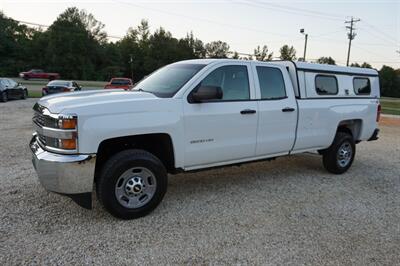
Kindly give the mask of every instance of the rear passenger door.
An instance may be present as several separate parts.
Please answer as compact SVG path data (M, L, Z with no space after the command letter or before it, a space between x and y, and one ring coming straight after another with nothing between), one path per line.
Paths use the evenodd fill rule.
M298 110L293 88L287 69L282 66L276 66L259 63L253 63L253 69L257 98L261 100L258 101L258 108L259 114L258 118L257 141L256 155L261 156L277 154L287 154L293 147L295 140L297 117Z

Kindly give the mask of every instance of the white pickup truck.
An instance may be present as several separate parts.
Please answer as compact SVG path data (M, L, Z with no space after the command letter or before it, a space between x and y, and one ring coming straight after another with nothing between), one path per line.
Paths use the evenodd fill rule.
M69 196L83 207L91 208L93 187L95 187L98 199L112 215L125 219L138 218L152 211L161 201L167 189L167 174L241 163L310 151L317 151L321 154L324 167L333 174L341 174L351 166L356 152L355 145L361 141L378 139L378 122L380 114L378 74L376 70L304 63L305 62L277 61L266 62L210 59L182 61L161 68L137 84L132 91L114 90L104 90L69 93L44 97L34 107L33 123L35 132L30 144L33 155L33 163L42 184L48 190Z

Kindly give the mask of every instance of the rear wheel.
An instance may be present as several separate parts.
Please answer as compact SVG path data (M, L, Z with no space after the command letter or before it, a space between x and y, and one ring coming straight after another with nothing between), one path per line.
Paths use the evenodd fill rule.
M7 102L8 100L8 96L6 91L3 91L0 96L0 101L3 102Z
M347 171L351 166L353 162L356 151L355 147L355 143L353 138L350 134L343 132L337 132L334 141L330 147L323 152L323 164L326 169L330 172L336 174L341 174Z
M165 167L159 159L147 151L141 150L127 150L118 153L109 159L105 164L96 185L99 200L108 211L113 215L119 218L126 219L133 219L141 217L147 214L156 208L163 198L167 188L167 173Z

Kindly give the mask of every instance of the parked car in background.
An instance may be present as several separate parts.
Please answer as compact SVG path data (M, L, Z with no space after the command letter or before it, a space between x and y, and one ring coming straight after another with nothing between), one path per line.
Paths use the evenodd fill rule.
M54 81L50 81L42 90L42 96L45 96L49 94L60 93L65 92L80 91L81 89L81 87L74 81L56 80L52 80Z
M54 80L60 78L60 75L57 73L49 73L45 72L41 69L32 69L26 72L22 72L18 75L22 78L26 80L31 79L43 79Z
M27 88L11 79L7 78L0 78L0 100L1 102L5 102L9 99L26 99L28 95L28 91Z
M127 78L112 78L109 83L105 85L104 89L122 89L129 90L133 88L133 83L131 79Z

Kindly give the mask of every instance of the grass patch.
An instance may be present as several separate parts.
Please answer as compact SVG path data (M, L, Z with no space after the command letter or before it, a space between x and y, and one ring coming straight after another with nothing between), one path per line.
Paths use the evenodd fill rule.
M28 98L40 98L42 97L42 93L37 91L33 91L29 90L28 93Z
M400 99L392 98L382 98L381 97L380 102L382 106L382 113L386 114L399 115L400 115Z
M28 90L30 86L39 87L43 87L47 85L49 81L50 80L40 79L25 80L17 77L18 78L11 78L11 79L28 87ZM94 81L78 80L74 80L82 87L97 88L102 89L109 82L105 81Z

